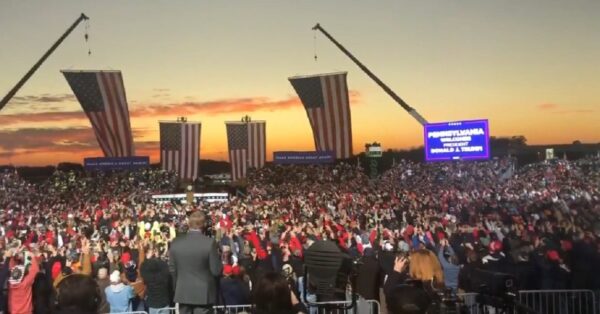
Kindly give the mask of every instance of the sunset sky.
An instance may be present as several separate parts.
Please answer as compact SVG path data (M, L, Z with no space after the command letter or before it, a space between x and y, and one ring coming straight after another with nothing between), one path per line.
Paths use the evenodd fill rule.
M0 113L0 164L47 165L63 161L82 162L83 157L102 155L90 125L61 73L61 69L122 70L138 155L150 155L153 162L158 161L158 120L169 120L181 115L202 123L201 158L225 160L227 147L224 120L238 120L247 113L255 120L267 120L267 154L278 150L314 150L314 144L307 116L287 78L291 76L348 70L348 83L351 94L354 152L360 152L365 142L380 141L384 149L422 146L422 127L321 34L315 35L311 28L317 21L351 51L399 95L431 122L489 118L492 136L525 135L529 144L600 142L600 0L413 1L248 1L81 1L25 1L7 0L0 3L0 98L8 91L83 11L90 17L89 43L84 42L84 24L74 31ZM313 60L316 46L318 61Z

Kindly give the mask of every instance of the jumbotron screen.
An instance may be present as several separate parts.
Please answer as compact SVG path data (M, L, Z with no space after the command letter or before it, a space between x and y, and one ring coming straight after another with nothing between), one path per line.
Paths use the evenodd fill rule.
M489 144L489 127L488 120L476 120L436 123L426 124L424 127L424 140L426 161L470 160L483 159L487 159L490 157Z

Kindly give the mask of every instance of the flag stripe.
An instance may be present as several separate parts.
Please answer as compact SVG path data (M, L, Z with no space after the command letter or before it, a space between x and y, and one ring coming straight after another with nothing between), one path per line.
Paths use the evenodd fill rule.
M343 146L343 142L342 135L343 125L341 119L341 106L335 106L335 104L341 102L339 95L339 90L341 85L337 82L337 77L328 78L333 86L331 90L333 101L333 103L329 106L333 107L336 124L335 132L336 134L336 143L335 148L338 153L339 151L339 157L345 155L345 151Z
M121 129L124 131L123 138L124 149L125 149L127 155L132 156L134 155L134 147L131 132L126 132L126 126L130 125L130 121L128 111L128 106L124 92L124 87L122 78L122 74L119 72L117 73L112 73L110 76L112 80L112 85L114 89L117 102L117 108L119 108L121 122L124 127Z
M106 138L105 139L106 134L107 133L103 132L98 122L96 115L96 113L92 112L85 112L85 113L93 127L96 138L105 156L110 156L114 155L110 147Z
M261 123L260 131L259 135L259 139L260 145L259 143L260 159L259 166L257 167L263 167L266 162L266 123Z
M330 96L328 89L327 78L322 76L321 80L322 84L321 84L323 96L324 97L323 114L325 118L324 128L326 139L325 146L327 150L330 150L333 145L333 129L332 131L333 126L331 116L331 112L328 105L331 101Z
M180 165L179 169L182 174L184 178L188 178L189 174L187 170L188 160L187 160L189 156L188 151L189 151L188 147L189 141L187 137L187 129L186 125L182 124L181 127L182 128L181 133L182 141L181 139L182 147L180 158Z
M112 91L103 73L98 73L99 84L103 93L106 113L106 121L108 124L114 140L113 144L118 156L124 156L124 152L121 144L119 130L119 125L117 121L117 115L113 100Z
M97 71L93 72L69 71L62 72L91 123L99 145L106 157L117 157L132 156L134 153L133 140L131 129L128 109L121 72L110 71L108 72Z
M177 172L180 178L194 180L198 177L198 172L199 144L201 125L198 123L160 122L161 133L160 131L161 140L161 165L164 170Z
M124 89L123 84L123 80L118 78L122 75L119 73L104 73L108 78L110 86L113 91L113 98L115 102L114 105L117 109L116 111L118 115L118 123L123 127L120 127L121 134L119 137L121 140L121 146L123 150L127 156L134 156L131 132L126 132L126 126L130 125L129 120L129 110L127 107L127 102L124 97L123 94Z
M330 115L331 113L332 127L328 129L331 129L332 137L331 146L328 148L336 152L336 158L341 158L341 153L339 145L340 141L339 135L340 127L338 119L339 116L336 104L338 104L335 89L336 89L335 78L333 77L327 77L325 78L327 89L328 101L326 102L329 109Z
M318 151L333 151L337 158L348 158L352 156L352 144L351 113L349 105L348 90L346 82L346 73L341 74L333 74L296 78L289 78L292 84L304 106L313 132L315 147Z
M352 156L352 134L350 126L351 124L351 120L349 104L349 97L348 93L347 84L345 84L345 77L339 75L338 79L341 87L338 90L342 104L341 106L342 110L342 115L343 129L342 129L345 147L344 154L346 156Z
M114 130L114 126L112 125L112 121L109 117L111 116L111 110L108 105L109 103L107 93L108 92L104 85L100 77L101 73L96 74L98 81L97 80L102 97L102 103L105 104L104 110L100 111L98 115L100 124L103 132L105 132L109 138L109 144L113 153L117 156L123 156L119 148L116 136Z
M195 160L193 164L193 172L194 176L198 176L199 164L199 156L195 155ZM193 144L194 142L193 151L195 152L199 152L199 138L194 138ZM194 124L193 127L194 127L193 134L195 136L200 133L200 125L198 124Z
M321 150L320 148L320 144L319 129L317 124L318 122L317 117L316 119L315 109L309 108L307 108L306 111L309 118L309 122L314 135L313 138L314 139L315 147L317 150Z
M104 107L110 112L107 116L108 120L115 135L115 144L120 156L122 156L125 154L122 143L121 139L122 139L120 131L120 124L118 120L118 115L115 99L114 101L113 89L110 83L108 75L110 74L100 73L98 75L101 81L100 83L104 88L107 97L105 102L109 105Z
M247 172L250 167L255 168L259 168L264 167L266 155L266 122L249 122L245 123L233 122L226 122L227 137L228 143L229 159L231 167L231 175L233 182L245 177Z
M127 147L126 140L127 136L125 134L123 126L124 124L124 115L121 104L118 98L117 93L116 87L112 78L116 75L112 73L103 73L104 79L109 88L111 98L112 104L108 107L113 109L113 122L116 126L117 137L121 151L123 155L129 155L129 150Z

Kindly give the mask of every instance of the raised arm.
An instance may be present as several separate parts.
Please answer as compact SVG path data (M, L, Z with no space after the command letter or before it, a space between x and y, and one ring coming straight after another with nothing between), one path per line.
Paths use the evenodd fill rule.
M222 265L219 254L217 249L217 245L216 241L213 240L212 242L210 251L209 256L209 265L211 272L215 277L220 275L222 272Z
M30 254L28 254L31 258L31 265L28 273L24 278L22 282L23 282L25 286L27 286L32 285L38 272L39 272L39 263L36 256L34 256Z

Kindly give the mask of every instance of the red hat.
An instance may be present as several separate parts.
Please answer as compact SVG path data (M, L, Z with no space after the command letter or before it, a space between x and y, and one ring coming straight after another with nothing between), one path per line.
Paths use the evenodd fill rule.
M230 265L224 265L223 270L223 274L226 275L232 275L233 273L233 267Z
M490 252L498 252L502 251L503 247L502 242L495 240L496 241L492 241L489 245L489 248Z
M131 262L131 254L128 252L124 252L121 257L121 261L123 264L127 264L130 260Z
M52 266L51 271L51 275L53 280L57 278L61 272L62 270L62 266L60 262L56 261Z
M559 261L560 259L559 253L555 250L550 250L547 252L547 256L550 261Z
M560 241L561 245L561 249L564 251L571 251L573 247L573 246L572 242L567 240L562 240L564 241Z

